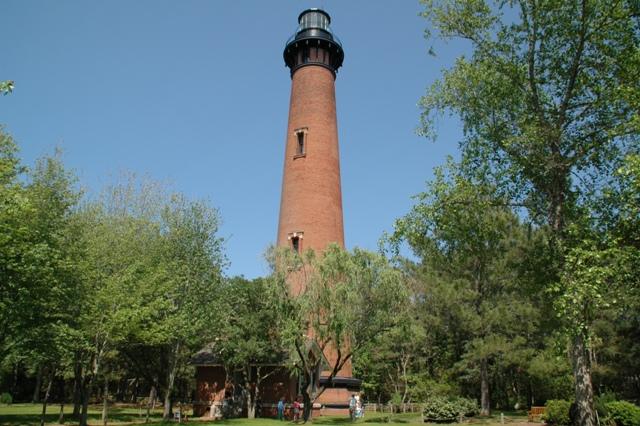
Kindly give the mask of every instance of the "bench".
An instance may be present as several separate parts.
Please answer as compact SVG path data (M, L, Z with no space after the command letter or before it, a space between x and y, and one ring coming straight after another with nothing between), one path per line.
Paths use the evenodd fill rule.
M532 406L530 410L528 412L528 422L541 421L541 417L546 411L546 407L542 406Z

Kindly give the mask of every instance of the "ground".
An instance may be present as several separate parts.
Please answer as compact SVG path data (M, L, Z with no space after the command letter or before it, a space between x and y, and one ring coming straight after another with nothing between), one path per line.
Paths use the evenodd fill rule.
M12 405L0 405L0 426L11 426L34 425L39 424L40 420L41 404L14 404ZM363 426L373 425L402 426L435 426L428 423L422 423L420 415L413 413L409 414L367 413L367 417L354 422ZM144 423L145 410L133 407L114 406L109 409L109 424L121 426L128 424ZM215 425L220 426L294 426L293 422L270 419L235 419L213 422L197 419L189 419L189 423L195 423L199 426ZM512 426L536 426L540 423L527 423L527 417L526 412L505 412L505 424ZM501 426L499 412L490 417L479 417L465 420L465 424L471 426ZM323 417L312 420L314 425L337 426L352 424L347 417ZM50 405L47 409L46 425L58 425L60 405ZM89 412L89 425L102 425L101 416L102 406L92 406ZM161 425L161 410L154 410L149 425ZM78 423L67 418L64 424L71 425ZM67 404L64 408L66 415L73 409Z

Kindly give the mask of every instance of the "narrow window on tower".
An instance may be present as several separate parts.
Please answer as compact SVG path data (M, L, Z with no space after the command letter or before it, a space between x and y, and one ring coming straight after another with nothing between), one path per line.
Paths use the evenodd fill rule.
M303 157L306 155L306 150L307 128L302 128L304 129L299 129L295 131L295 135L296 147L294 158Z
M301 253L302 249L303 232L301 231L295 231L297 232L290 233L288 234L288 238L291 243L291 249L296 253Z

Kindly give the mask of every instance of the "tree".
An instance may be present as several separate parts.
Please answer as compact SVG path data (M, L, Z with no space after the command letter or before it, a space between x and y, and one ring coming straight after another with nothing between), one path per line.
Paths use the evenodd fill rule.
M69 366L71 358L72 341L71 337L75 324L73 302L79 286L79 275L76 265L83 254L75 242L73 218L81 193L75 188L76 178L70 172L66 171L57 152L56 156L40 159L30 174L30 181L26 188L26 192L36 213L31 217L23 217L24 225L37 236L39 241L32 241L33 246L46 260L46 264L40 264L41 284L36 298L30 301L40 312L31 329L22 329L24 340L20 346L24 357L45 375L46 381L41 420L43 426L48 401L54 379L62 374Z
M329 384L348 363L361 352L366 344L374 339L376 335L394 324L405 300L402 274L391 266L383 256L356 249L353 253L349 253L335 245L331 245L317 258L313 251L307 251L300 256L288 250L279 251L275 256L274 273L269 279L271 291L275 292L280 303L278 317L285 346L289 353L289 367L300 376L304 407L303 418L309 420L313 401L325 390L319 379L323 371ZM302 283L299 294L293 294L291 284L296 281ZM333 356L326 357L322 354L332 352Z
M24 188L19 181L20 175L26 171L17 156L18 149L12 137L4 132L0 127L0 226L2 230L0 234L0 353L4 359L13 338L18 336L17 332L22 325L15 323L19 313L27 314L33 310L29 302L31 290L23 285L24 275L22 271L27 267L23 262L24 252L28 250L28 230L21 226L22 218L29 212L34 211L27 199ZM14 297L24 294L25 297Z
M434 181L429 184L427 191L418 195L418 202L407 215L397 221L390 241L397 247L402 240L408 243L421 262L456 290L456 308L462 311L458 317L466 336L461 340L465 347L461 362L467 372L474 371L480 385L481 415L489 415L491 409L490 370L504 354L511 353L525 347L528 342L522 337L530 334L535 325L534 309L522 298L517 297L519 289L513 256L524 236L523 228L516 217L495 194L494 188L490 185L472 181L463 175L463 170L450 160L446 168L436 168Z
M565 264L571 248L570 226L579 220L581 208L601 187L613 161L631 144L637 143L638 130L639 82L635 76L640 63L638 20L639 12L637 2L585 0L570 2L544 2L529 0L489 3L483 0L443 2L436 0L422 0L426 7L423 14L444 39L461 37L471 44L474 52L469 59L461 58L422 97L424 133L433 137L434 120L438 113L447 110L460 116L464 125L463 156L476 163L478 170L489 170L501 190L526 207L531 217L548 226L551 236L549 248L554 254L556 278L550 285L560 284L565 295L578 287L566 281ZM589 330L576 322L566 324L572 332L571 354L579 425L593 425L595 421L590 367ZM564 315L561 305L556 305L560 318Z
M73 241L72 215L81 194L75 187L75 177L64 168L58 156L39 159L34 169L28 173L26 182L19 180L20 173L26 171L15 156L17 148L9 136L0 132L0 172L2 176L1 192L0 223L3 229L0 241L0 326L3 330L0 342L0 352L15 363L21 362L34 368L40 378L44 376L46 392L43 401L42 420L45 413L52 382L66 366L69 352L69 337L74 321L70 307L78 284L75 263L79 258L79 253ZM39 400L40 384L38 380L34 394Z
M262 381L278 371L274 366L282 363L285 355L278 326L277 307L279 296L274 292L267 291L268 282L261 278L248 280L243 277L234 277L226 281L224 290L221 295L224 306L224 312L230 313L225 320L218 323L215 347L227 369L238 371L242 374L249 418L256 418L256 402L259 397Z
M149 306L150 320L143 329L143 340L153 344L159 344L167 348L169 363L164 392L164 420L170 419L172 402L171 398L176 376L187 364L192 354L206 343L212 341L217 334L215 324L221 323L222 319L219 304L221 300L222 271L226 263L223 251L223 239L217 236L220 219L217 211L203 202L187 200L184 196L174 194L168 204L162 209L160 228L162 240L161 264L160 275L156 277L154 292L147 295L147 300L154 300Z
M89 203L78 216L82 231L80 237L87 252L80 267L83 271L82 306L78 314L81 324L77 349L82 379L82 410L81 423L86 423L88 399L99 375L107 381L105 363L114 358L121 349L128 355L135 354L128 346L146 346L150 352L157 351L161 360L152 374L151 384L160 386L164 397L164 418L170 418L174 385L181 371L188 367L187 360L195 350L215 335L218 294L224 260L221 238L216 236L219 221L218 212L203 202L193 202L178 194L170 194L158 183L131 179L109 188L99 200Z

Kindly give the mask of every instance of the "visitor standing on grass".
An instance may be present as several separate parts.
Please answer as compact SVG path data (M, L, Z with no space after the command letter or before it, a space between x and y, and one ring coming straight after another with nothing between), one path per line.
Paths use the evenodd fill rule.
M349 402L349 413L351 421L354 421L355 419L355 414L356 406L357 400L356 402L355 394L352 394L350 399Z
M284 420L284 397L281 397L277 405L277 416L278 420Z
M293 419L296 423L299 420L300 416L300 411L301 405L299 401L300 397L298 397L293 403Z

